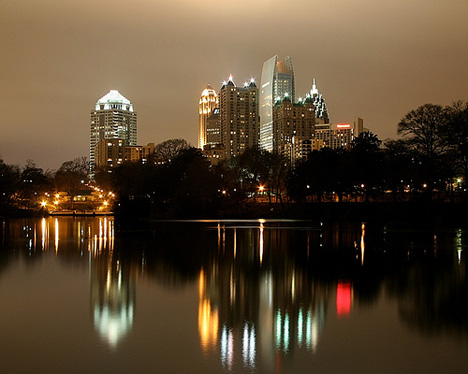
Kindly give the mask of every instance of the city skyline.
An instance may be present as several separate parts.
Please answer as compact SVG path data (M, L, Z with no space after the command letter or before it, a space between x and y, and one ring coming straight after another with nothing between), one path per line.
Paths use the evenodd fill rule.
M183 138L196 147L198 127L197 104L201 91L210 83L216 90L230 72L238 82L254 78L260 83L262 64L273 55L293 57L297 96L309 91L315 78L331 115L330 122L352 121L355 116L363 118L367 126L382 139L396 137L397 122L409 111L426 103L448 105L457 100L466 100L468 73L464 67L468 51L468 37L464 31L468 4L458 0L446 4L434 1L396 2L381 5L367 0L352 4L342 1L306 3L295 0L286 12L278 0L263 0L255 3L222 1L215 4L201 4L186 0L163 3L146 0L131 8L121 2L71 3L51 0L44 4L27 0L20 2L0 1L0 44L4 52L0 57L0 66L4 74L0 91L2 106L0 148L0 158L7 162L23 166L28 158L44 169L56 169L65 161L89 154L89 110L97 99L113 88L131 99L139 114L138 144L157 143L173 138Z

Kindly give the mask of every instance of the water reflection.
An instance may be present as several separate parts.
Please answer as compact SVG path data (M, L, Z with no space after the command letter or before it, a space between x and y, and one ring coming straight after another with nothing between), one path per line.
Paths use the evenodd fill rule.
M236 356L242 358L242 365L249 370L257 367L258 353L262 358L262 364L272 370L280 364L281 357L290 355L295 350L304 350L312 353L316 352L324 327L333 284L313 276L307 266L314 264L317 259L315 245L328 246L330 240L349 247L353 256L356 237L343 230L343 234L327 233L318 228L312 230L304 228L305 242L301 243L304 235L292 235L288 227L274 226L265 227L265 220L249 225L217 225L218 239L218 255L202 268L199 275L199 325L200 345L203 352L216 352L218 345L222 366L231 370ZM336 287L337 316L349 316L352 300L352 289L350 281L338 281ZM365 225L357 236L363 243ZM305 261L300 257L305 254Z
M73 219L57 218L2 222L2 271L14 253L22 253L30 261L49 252L60 261L74 262L89 268L89 299L91 315L90 323L101 340L114 350L133 333L138 282L145 278L168 289L193 285L198 291L198 304L189 312L199 313L193 327L200 350L206 359L213 357L227 371L235 371L239 366L248 371L274 372L292 357L316 357L322 347L327 326L336 322L351 323L361 307L375 304L385 294L397 307L400 320L407 330L433 335L452 334L468 339L468 298L466 271L466 229L407 230L388 226L376 228L364 223L316 223L257 221L231 222L158 222L145 227L131 228L116 226L113 219L107 218ZM388 326L379 326L377 331L385 331ZM17 251L5 256L9 248Z
M90 261L91 307L94 318L94 324L102 339L108 342L110 347L115 347L119 342L129 331L132 327L134 318L134 312L136 296L135 287L136 274L132 270L132 268L129 263L122 263L113 254L112 250L103 251L102 247L94 247L91 252Z
M114 222L112 218L102 217L89 219L67 218L43 218L39 221L33 220L23 220L21 235L15 230L17 226L11 226L3 222L3 233L2 238L26 240L26 245L29 257L36 254L52 251L59 257L62 253L64 257L78 253L80 257L89 259L90 304L95 327L101 338L107 342L111 347L115 347L130 329L133 323L135 299L135 275L130 268L130 264L126 262L122 264L114 253Z

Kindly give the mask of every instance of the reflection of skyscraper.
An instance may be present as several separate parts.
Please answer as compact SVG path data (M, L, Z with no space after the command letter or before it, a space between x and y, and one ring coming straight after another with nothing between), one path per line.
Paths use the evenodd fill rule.
M261 81L260 104L260 146L264 149L272 152L274 148L273 129L273 107L276 100L284 97L287 93L293 103L295 100L295 87L293 67L291 57L287 56L282 60L278 62L278 56L275 55L264 63L262 71Z
M209 136L208 131L213 132L212 125L209 131L208 129L209 125L209 119L212 115L214 110L218 105L218 101L216 93L214 89L209 84L206 89L204 89L201 95L199 103L199 123L198 142L198 146L201 150L207 144L211 144L209 141ZM220 143L219 140L214 143Z
M329 295L329 290L327 284L312 279L308 271L289 259L287 253L281 249L288 248L288 231L265 226L261 219L256 227L234 227L230 230L218 224L218 244L221 257L200 272L199 283L199 312L198 325L201 347L204 352L215 351L217 341L220 348L220 359L225 369L230 370L241 362L245 370L258 369L261 364L265 372L272 372L280 365L281 357L290 355L292 351L299 349L314 353L317 347L324 326Z
M90 272L91 294L91 307L94 320L94 324L102 339L106 341L111 347L115 347L122 338L126 335L133 325L135 302L135 277L132 273L132 265L128 262L120 262L113 254L112 248L113 242L113 226L109 226L109 230L103 230L100 226L99 237L95 236L90 249Z
M91 172L94 172L95 162L95 148L101 139L118 139L125 140L127 146L137 146L137 115L133 109L133 104L126 98L116 90L111 90L97 101L95 108L91 113L90 150L90 162Z

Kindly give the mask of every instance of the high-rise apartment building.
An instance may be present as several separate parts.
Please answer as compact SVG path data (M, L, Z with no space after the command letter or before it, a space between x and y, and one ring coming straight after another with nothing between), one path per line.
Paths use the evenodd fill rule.
M93 175L96 163L95 154L97 145L101 139L117 139L124 140L127 146L137 146L137 115L134 111L133 104L126 98L116 90L111 90L98 100L93 111L91 111L90 152L90 161L91 175Z
M218 96L219 104L219 126L221 134L221 143L224 145L226 153L226 159L239 155L247 149L258 145L259 131L258 100L258 89L253 79L250 83L246 82L243 87L236 87L231 75L228 81L223 83Z
M211 127L208 122L214 111L218 106L218 100L217 95L214 89L209 84L206 89L204 89L201 95L199 102L199 121L198 144L198 148L202 149L207 144L214 144L209 141L213 139L208 139L212 133L214 131L212 126L213 120L211 117ZM211 134L207 134L210 130ZM219 136L219 130L218 133Z
M264 63L261 78L260 103L260 147L271 152L274 148L273 119L273 109L276 101L283 98L287 93L293 103L295 100L295 87L293 67L291 57L288 56L279 62L277 54Z

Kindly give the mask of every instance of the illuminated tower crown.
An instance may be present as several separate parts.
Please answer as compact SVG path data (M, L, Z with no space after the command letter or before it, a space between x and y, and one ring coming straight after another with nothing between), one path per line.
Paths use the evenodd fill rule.
M207 121L213 112L214 109L218 107L218 100L216 92L209 84L206 89L204 89L201 95L199 102L199 123L198 142L198 146L201 150L208 143L207 138Z

